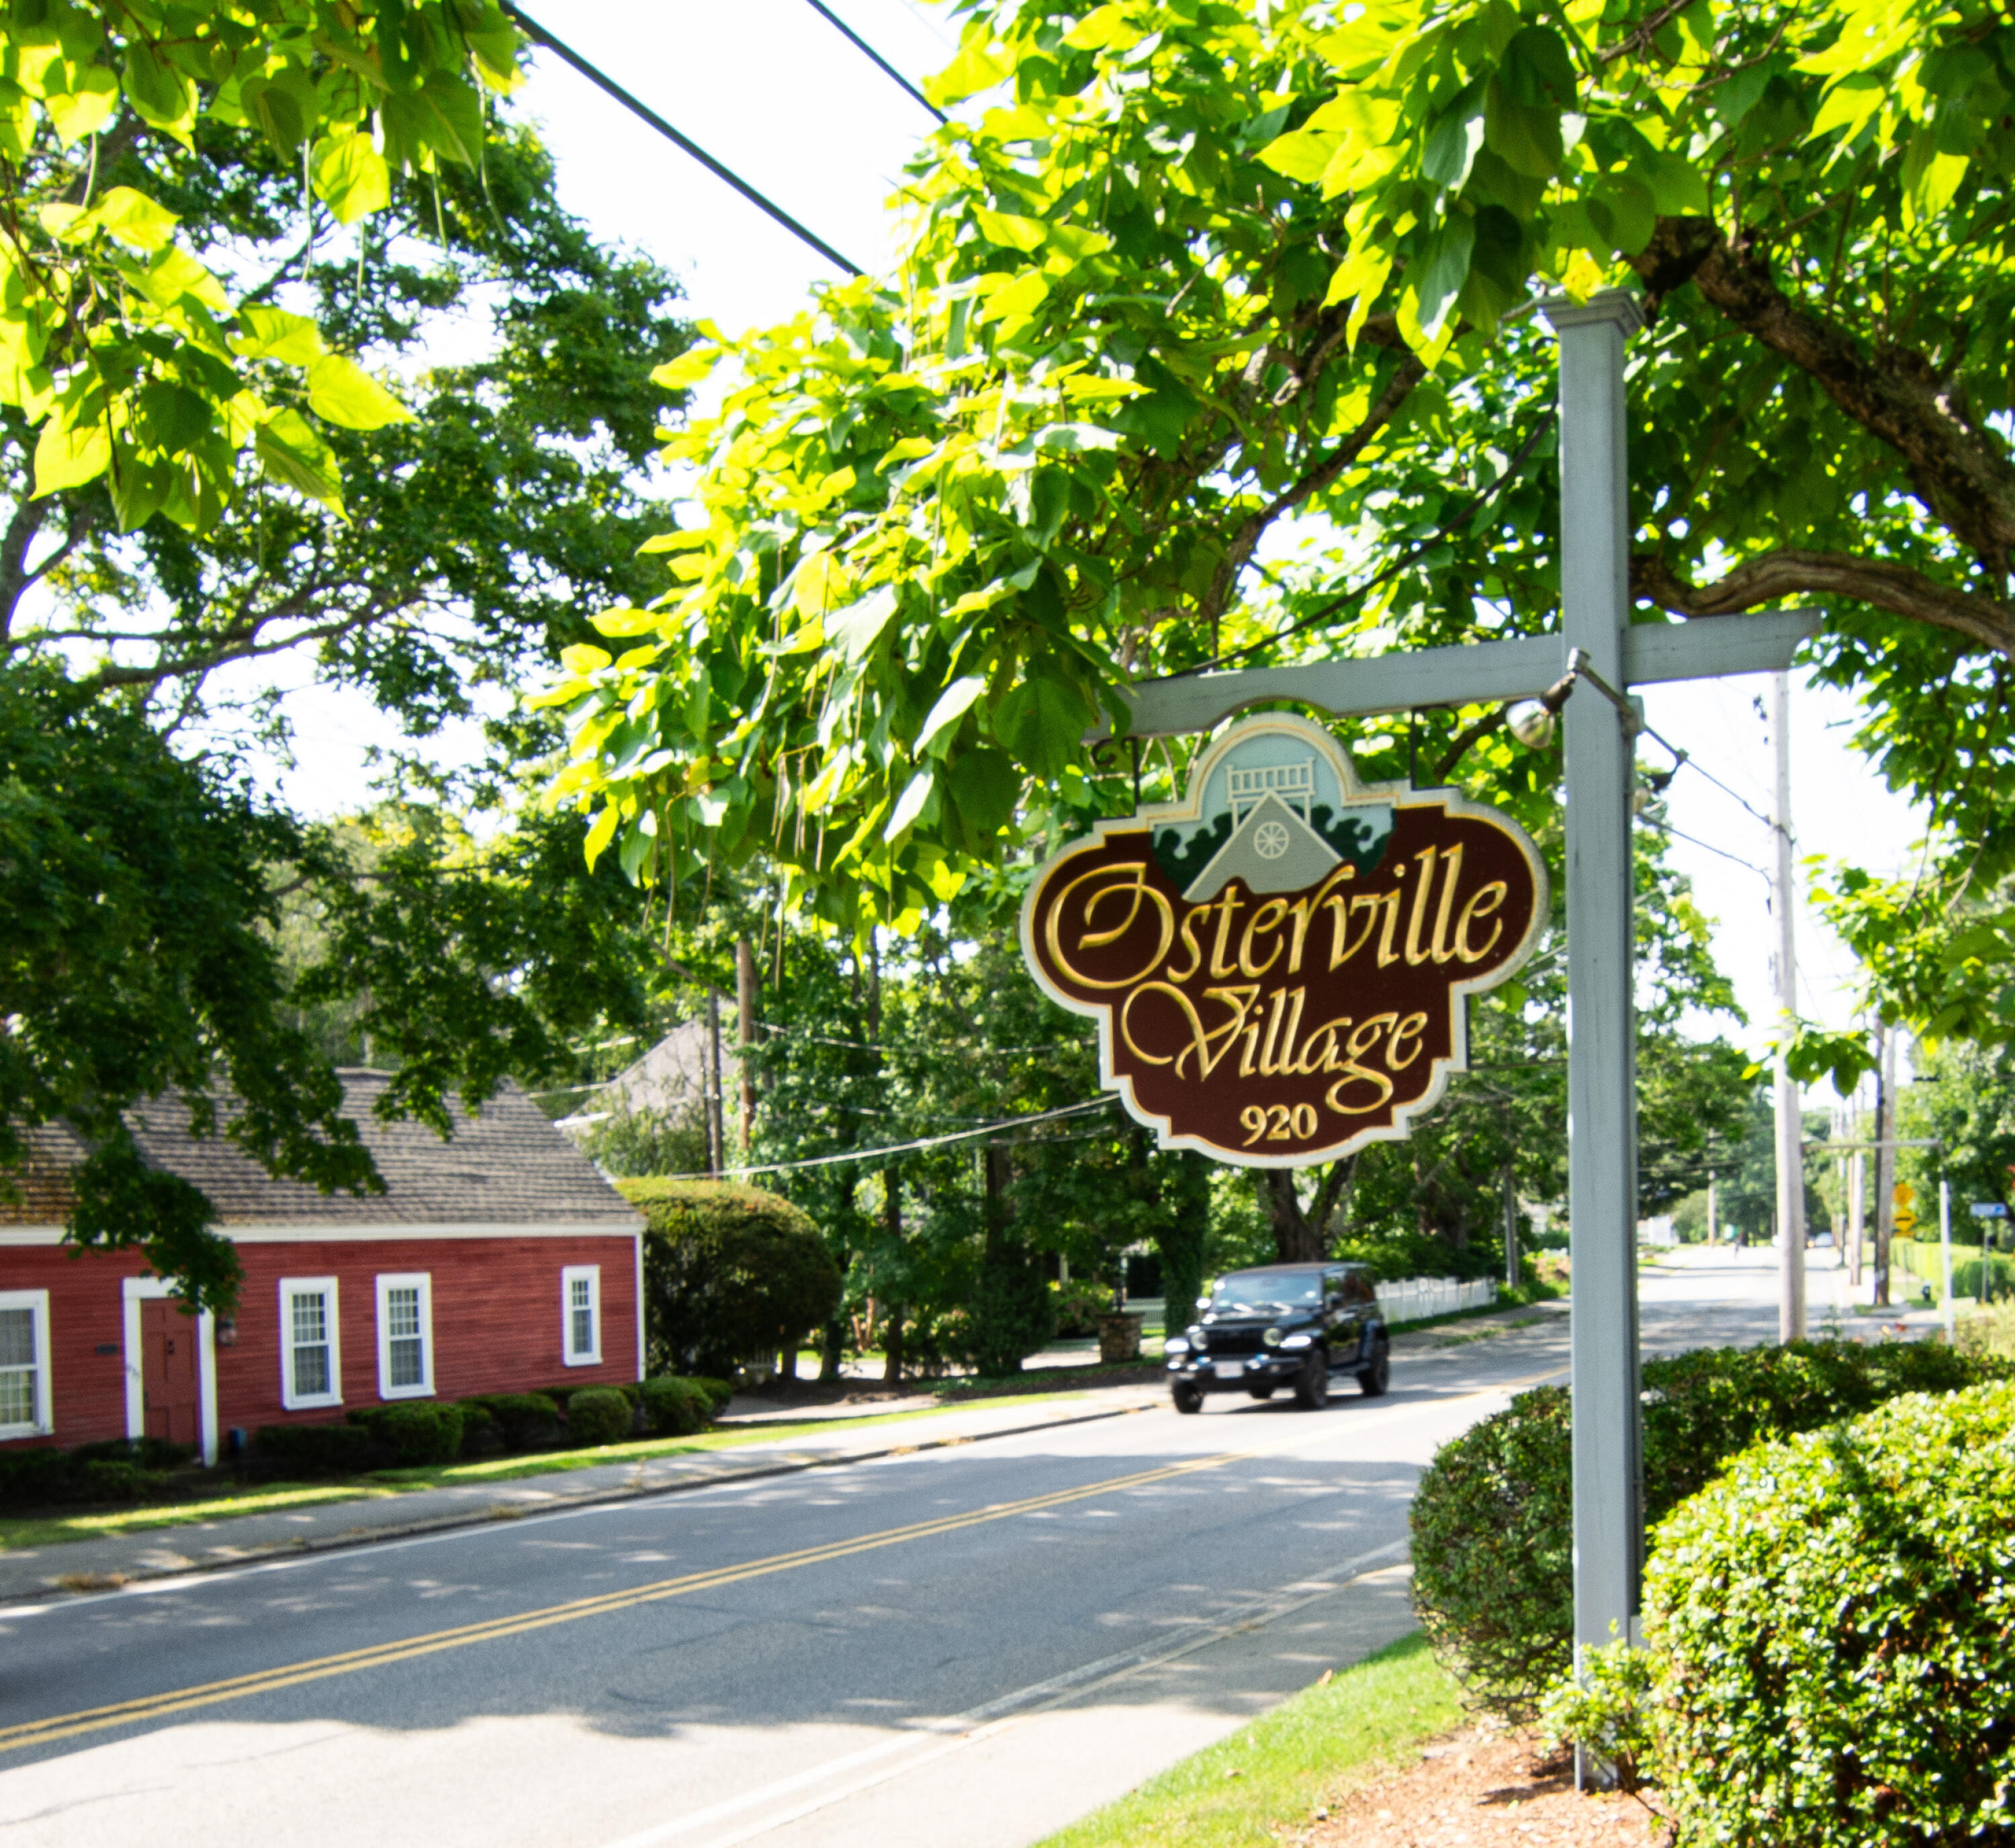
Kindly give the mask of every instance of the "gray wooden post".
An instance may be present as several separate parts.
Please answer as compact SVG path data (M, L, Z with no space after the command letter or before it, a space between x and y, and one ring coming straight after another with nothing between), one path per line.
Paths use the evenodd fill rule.
M1615 704L1585 684L1563 710L1566 802L1574 1543L1576 1653L1631 1636L1638 1607L1642 1539L1636 1219L1637 1200L1632 927L1631 791L1634 742ZM1612 689L1625 687L1623 631L1629 619L1625 346L1643 321L1632 297L1611 291L1581 303L1550 302L1543 311L1560 339L1562 633L1566 648L1584 650L1589 669Z

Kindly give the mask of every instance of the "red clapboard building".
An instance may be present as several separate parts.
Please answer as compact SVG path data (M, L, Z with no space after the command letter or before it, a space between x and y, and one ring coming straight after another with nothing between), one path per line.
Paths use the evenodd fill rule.
M187 1316L137 1252L77 1252L60 1243L71 1204L66 1175L81 1150L65 1130L36 1131L27 1169L10 1175L15 1197L0 1197L0 1444L76 1444L146 1434L199 1445L207 1462L262 1424L341 1420L349 1409L386 1402L630 1380L642 1376L641 1219L518 1088L508 1086L475 1114L455 1104L451 1140L415 1122L384 1122L372 1114L386 1075L356 1069L341 1073L350 1115L386 1185L381 1195L330 1195L269 1175L226 1141L191 1136L182 1105L164 1096L128 1114L146 1161L202 1188L238 1249L245 1276L234 1315Z

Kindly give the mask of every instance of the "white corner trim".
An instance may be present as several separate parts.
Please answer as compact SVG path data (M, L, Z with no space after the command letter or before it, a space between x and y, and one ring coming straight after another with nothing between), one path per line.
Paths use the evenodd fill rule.
M375 1280L379 1398L389 1402L434 1396L435 1390L435 1356L432 1313L430 1272L378 1273ZM388 1317L388 1293L398 1287L417 1290L418 1300L418 1338L421 1343L422 1380L415 1385L395 1386L391 1383L391 1337Z
M0 1426L0 1441L52 1434L54 1428L53 1385L51 1368L50 1293L46 1288L0 1291L0 1309L31 1311L36 1392L34 1419L27 1424Z
M600 1294L600 1267L597 1265L564 1266L561 1272L561 1298L563 1365L571 1367L602 1365L602 1311ZM587 1282L594 1337L591 1351L580 1352L573 1346L573 1285L581 1279Z
M634 1236L634 1317L636 1326L637 1378L640 1382L646 1377L645 1312L644 1294L644 1268L642 1235L641 1231Z
M282 1278L278 1283L279 1350L283 1408L291 1411L339 1406L343 1402L339 1303L337 1278L332 1275L317 1277ZM291 1304L293 1294L321 1292L327 1297L327 1344L329 1347L330 1390L325 1393L302 1394L295 1391L293 1374L294 1354Z
M134 1441L145 1435L145 1405L139 1306L142 1301L172 1299L176 1294L165 1280L150 1276L127 1277L121 1280L127 1435ZM198 1316L199 1414L199 1439L203 1460L207 1466L216 1466L219 1447L214 1315L206 1309Z

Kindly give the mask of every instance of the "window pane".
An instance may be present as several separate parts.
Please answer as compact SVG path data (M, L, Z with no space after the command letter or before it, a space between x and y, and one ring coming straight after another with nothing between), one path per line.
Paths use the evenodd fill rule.
M572 1304L577 1310L591 1308L592 1298L591 1279L585 1278L576 1278L571 1280L570 1286Z
M36 1424L36 1374L33 1367L0 1369L0 1426Z
M325 1298L321 1292L297 1294L293 1296L291 1312L294 1344L300 1346L325 1342L327 1337Z
M34 1331L34 1312L31 1308L22 1308L0 1310L0 1367L33 1367L35 1359Z
M390 1344L390 1384L395 1387L415 1387L424 1384L423 1344L420 1338L394 1338Z
M294 1351L295 1368L295 1390L297 1396L324 1395L330 1390L329 1351L325 1346L314 1347L297 1347Z
M386 1294L386 1312L389 1336L394 1340L418 1336L420 1331L419 1291L417 1286L401 1286L389 1289Z

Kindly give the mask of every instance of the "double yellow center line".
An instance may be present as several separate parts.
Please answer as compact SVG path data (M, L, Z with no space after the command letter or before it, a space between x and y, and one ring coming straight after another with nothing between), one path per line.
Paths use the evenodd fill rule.
M115 1703L0 1728L0 1754L142 1723L600 1616L966 1529L1262 1459L1338 1434L1336 1426L1324 1423L1299 1428L1273 1441L1137 1472L1087 1484L629 1588ZM1442 1407L1511 1392L1557 1375L1557 1369L1441 1402ZM1417 1412L1428 1408L1416 1405L1392 1409Z
M529 1632L768 1576L1158 1483L1254 1458L1285 1446L1277 1444L1255 1450L1234 1451L833 1542L333 1655L0 1728L0 1754L146 1721Z

